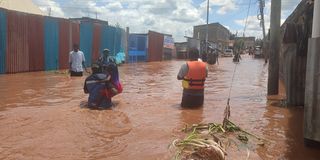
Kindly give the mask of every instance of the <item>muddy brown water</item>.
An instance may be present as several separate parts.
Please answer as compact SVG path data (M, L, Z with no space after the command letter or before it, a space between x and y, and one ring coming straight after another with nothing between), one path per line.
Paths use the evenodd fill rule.
M226 102L234 66L231 58L221 58L219 65L209 66L209 76L206 82L205 98L204 107L196 109L183 109L179 107L182 89L176 78L179 68L185 61L170 61L150 63L127 64L120 67L121 78L124 88L124 92L113 99L116 106L111 110L90 110L83 107L87 98L82 89L85 77L81 78L71 78L67 75L48 72L25 73L0 76L0 159L109 159L113 160L120 159L172 159L174 152L167 147L174 139L185 136L181 131L185 124L216 122L221 122L223 118L223 113ZM267 67L262 60L253 59L249 57L244 57L242 62L238 65L231 96L231 119L241 127L270 141L266 146L247 146L250 150L250 159L298 159L315 160L320 159L320 150L303 147L303 110L300 106L291 109L277 107L267 101L266 93L267 77ZM241 147L229 149L227 159L246 159L247 151Z

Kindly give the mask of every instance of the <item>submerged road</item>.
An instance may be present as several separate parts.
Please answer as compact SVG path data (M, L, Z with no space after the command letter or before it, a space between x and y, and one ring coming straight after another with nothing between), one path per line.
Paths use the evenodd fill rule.
M176 80L177 73L183 61L169 61L149 63L127 64L119 67L124 88L124 92L113 99L116 106L111 110L90 110L83 107L88 97L83 92L83 83L85 78L71 78L67 75L50 72L41 72L6 75L0 75L0 159L109 159L113 160L124 159L138 160L143 159L149 160L154 159L172 159L174 152L168 149L168 145L175 139L185 135L180 130L187 124L217 122L222 122L223 116L234 66L231 58L221 58L219 65L209 66L209 76L206 82L205 99L203 108L193 109L183 109L179 107L182 91L181 82ZM245 56L237 68L231 96L231 120L243 128L270 141L264 146L247 146L250 150L250 159L298 159L315 160L320 159L320 154L319 150L303 147L303 108L299 107L291 108L277 107L276 103L268 102L266 94L267 76L267 67L262 60L253 59ZM230 149L227 159L245 159L248 151L240 149Z

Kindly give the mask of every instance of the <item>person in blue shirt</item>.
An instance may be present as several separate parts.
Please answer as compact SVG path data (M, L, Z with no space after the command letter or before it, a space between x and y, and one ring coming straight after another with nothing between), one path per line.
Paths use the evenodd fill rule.
M88 101L88 107L91 108L108 108L112 106L110 91L114 88L110 80L111 79L111 75L110 74L101 72L99 68L99 65L95 64L93 64L91 70L92 68L92 74L86 78L84 86L84 92L88 94L89 94Z

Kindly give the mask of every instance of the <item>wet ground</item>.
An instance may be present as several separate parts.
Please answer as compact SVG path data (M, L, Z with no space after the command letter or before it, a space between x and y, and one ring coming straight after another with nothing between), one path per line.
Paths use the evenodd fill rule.
M206 82L206 86L204 107L192 110L188 109L181 109L179 105L182 91L180 84L176 79L176 75L183 61L171 61L151 63L128 64L120 67L121 77L124 87L124 92L113 99L116 106L111 110L90 110L83 107L87 97L82 90L84 78L71 78L65 74L39 72L8 75L0 75L0 159L115 159L171 159L175 154L168 149L168 145L175 139L184 135L180 130L186 124L216 122L222 122L223 116L234 66L231 58L221 58L219 65L209 66L209 76ZM249 57L244 57L242 62L237 67L231 98L231 120L243 128L269 140L268 144L264 146L250 146L250 159L298 159L315 160L320 159L320 150L305 148L303 144L303 109L298 107L290 109L273 106L274 103L267 101L266 93L267 77L267 67L262 60L253 59ZM240 149L230 149L227 159L245 159L248 151Z

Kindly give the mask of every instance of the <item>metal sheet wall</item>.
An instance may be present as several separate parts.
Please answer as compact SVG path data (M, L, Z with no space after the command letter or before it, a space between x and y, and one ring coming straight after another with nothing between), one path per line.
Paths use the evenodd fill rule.
M29 71L43 71L44 69L44 18L43 16L33 15L28 15L28 36L29 56Z
M94 24L93 33L93 41L92 56L92 60L93 62L97 61L98 57L99 58L101 51L100 53L100 48L101 32L101 25L99 24Z
M71 31L72 27L70 21L69 21L65 19L60 19L59 22L59 69L65 69L69 68L69 53L71 50L70 46L72 46L72 36Z
M154 61L161 61L163 56L163 49L164 35L156 32L150 31L149 30L148 37L148 60L149 62Z
M114 43L115 48L113 49L115 49L115 53L119 53L121 50L121 37L122 39L121 32L121 28L116 28L115 31L115 38L114 36L115 45Z
M58 19L55 18L45 17L45 25L44 29L45 41L45 70L54 70L58 69L59 63L58 65L59 59L58 61L59 55L59 26Z
M6 68L6 72L9 73L13 73L29 71L29 65L28 32L28 19L27 14L11 11L7 11L7 41Z
M6 50L7 34L7 16L5 10L0 9L0 74L1 74L5 73L6 69L5 70L6 64Z
M115 54L115 40L114 42L115 32L116 28L111 26L103 26L102 29L102 34L101 38L100 51L101 51L106 48L109 49L111 54Z
M86 61L86 66L91 66L92 52L93 33L93 24L89 22L81 22L80 27L80 50L84 53Z
M71 35L72 33L72 43L70 47L71 49L73 44L77 44L80 45L80 24L77 22L71 22L71 26L72 30Z

